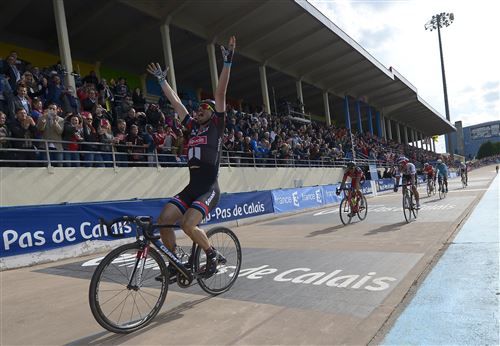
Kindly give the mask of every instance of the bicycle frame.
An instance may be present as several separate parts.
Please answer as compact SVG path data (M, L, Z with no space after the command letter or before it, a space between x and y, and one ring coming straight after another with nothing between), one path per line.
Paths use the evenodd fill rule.
M358 205L360 200L359 198L357 199L355 205L353 202L353 197L356 193L356 191L352 186L348 188L343 188L342 190L344 194L344 196L348 201L351 208Z
M137 254L137 260L129 284L129 288L133 288L132 282L141 260L142 262L140 267L141 273L138 273L138 278L142 277L142 271L144 268L148 252L148 247L151 244L168 258L169 263L175 267L187 280L190 284L198 276L196 273L192 273L191 269L192 265L192 259L196 249L197 245L193 242L189 258L187 267L162 243L159 236L152 235L154 230L160 228L173 228L178 227L177 225L159 224L152 224L150 217L141 217L125 216L108 222L101 218L99 219L101 227L106 226L106 230L112 230L112 225L121 221L128 222L132 222L136 224L136 238L140 243L143 250ZM109 235L113 237L122 237L122 234L110 232Z

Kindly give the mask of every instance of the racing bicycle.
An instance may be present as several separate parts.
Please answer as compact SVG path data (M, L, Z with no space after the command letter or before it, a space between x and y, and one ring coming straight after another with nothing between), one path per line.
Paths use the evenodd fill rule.
M435 183L434 179L432 178L427 177L427 196L429 197L436 194Z
M462 188L468 187L467 186L467 182L465 173L462 172L461 174L461 178Z
M108 222L99 218L101 229L107 230L108 234L114 237L123 237L126 231L136 230L136 242L122 245L112 251L102 259L92 276L89 291L89 303L93 316L102 327L114 333L129 333L145 327L160 311L167 295L171 272L175 273L178 286L186 288L194 284L195 280L204 291L212 295L217 295L229 290L236 280L240 270L242 257L239 240L230 229L223 227L216 227L207 231L207 236L217 251L217 271L211 276L205 275L206 263L206 254L194 241L189 252L178 246L174 255L160 240L160 236L154 233L155 229L177 226L153 224L151 216L123 216ZM177 270L172 272L170 265Z
M359 196L352 187L346 188L338 189L343 191L343 197L340 204L339 209L340 219L344 225L351 223L353 216L357 215L360 221L364 220L367 216L368 206L366 198L360 191Z
M403 194L403 198L402 203L403 207L403 211L406 222L409 223L412 218L416 219L418 215L418 210L416 206L416 201L415 196L411 188L411 182L409 181L402 184Z
M443 178L440 174L438 177L438 184L439 188L438 190L440 199L444 199L445 198L447 193L444 187Z

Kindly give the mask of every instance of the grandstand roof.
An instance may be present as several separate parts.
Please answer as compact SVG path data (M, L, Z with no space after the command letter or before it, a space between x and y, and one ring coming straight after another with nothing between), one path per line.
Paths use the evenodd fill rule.
M163 61L159 25L166 22L170 23L175 70L178 84L183 83L211 90L206 45L208 41L224 45L231 34L237 35L238 55L232 74L229 95L234 98L243 98L257 104L262 102L258 66L265 63L267 67L269 89L274 88L278 98L296 99L295 80L302 79L305 109L315 114L323 114L322 89L333 93L333 116L343 119L338 114L343 107L334 105L346 94L359 99L382 111L385 116L416 129L427 136L455 131L455 127L418 96L417 89L396 71L385 67L308 2L291 0L217 1L170 0L166 1L132 0L115 0L103 2L98 0L73 0L64 2L73 58L89 61L100 61L104 64L141 74L149 61ZM58 52L52 1L46 0L17 0L0 3L0 40L46 51ZM31 13L34 20L25 20Z

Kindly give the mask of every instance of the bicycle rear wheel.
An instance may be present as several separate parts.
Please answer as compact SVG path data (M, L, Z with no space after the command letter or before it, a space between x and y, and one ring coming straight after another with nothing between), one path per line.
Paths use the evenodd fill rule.
M432 192L432 187L430 181L428 181L427 186L427 196L430 197Z
M155 281L155 277L161 272L163 277L168 277L167 266L159 254L154 249L148 248L147 258L142 258L143 250L141 244L136 242L123 245L110 252L101 262L96 269L91 279L89 293L89 302L92 313L99 324L106 329L115 333L129 333L137 330L145 326L155 317L162 307L168 291L168 280Z
M413 192L410 192L410 198L411 202L410 206L413 217L415 219L417 218L419 209L417 209L416 204L416 198Z
M366 218L368 209L368 206L366 198L363 194L362 196L358 203L358 210L357 215L360 220L364 220Z
M412 202L408 192L405 192L403 195L403 211L406 222L409 223L411 220L412 215L411 208L411 204Z
M347 198L345 196L341 201L339 208L339 212L341 221L344 225L346 225L350 223L352 219L351 210L351 206Z
M227 228L223 227L216 227L206 232L210 242L220 255L216 273L208 278L197 277L197 280L201 288L206 292L210 294L215 295L228 291L237 279L241 266L242 255L239 241L234 232ZM195 252L195 256L194 269L197 273L203 270L206 265L206 253L198 246Z

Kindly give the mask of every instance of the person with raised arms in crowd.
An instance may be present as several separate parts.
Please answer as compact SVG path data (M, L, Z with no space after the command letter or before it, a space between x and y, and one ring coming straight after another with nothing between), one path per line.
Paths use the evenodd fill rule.
M177 94L166 81L168 67L164 71L159 64L150 63L146 70L157 78L163 92L179 116L183 126L187 129L189 135L188 148L188 164L190 175L189 184L166 204L161 212L158 220L160 224L174 224L178 222L185 233L206 252L207 263L203 275L210 278L217 270L217 250L212 247L205 232L198 226L202 221L218 203L220 195L218 183L218 175L221 152L222 138L224 134L226 114L226 95L233 55L235 50L236 39L233 35L229 40L228 48L221 46L223 58L223 66L214 96L215 100L205 100L201 102L197 111L191 117ZM172 228L161 228L161 238L163 242L170 251L175 252L176 240L175 234ZM175 270L171 270L170 275L176 275ZM159 280L164 280L169 278L158 277Z

